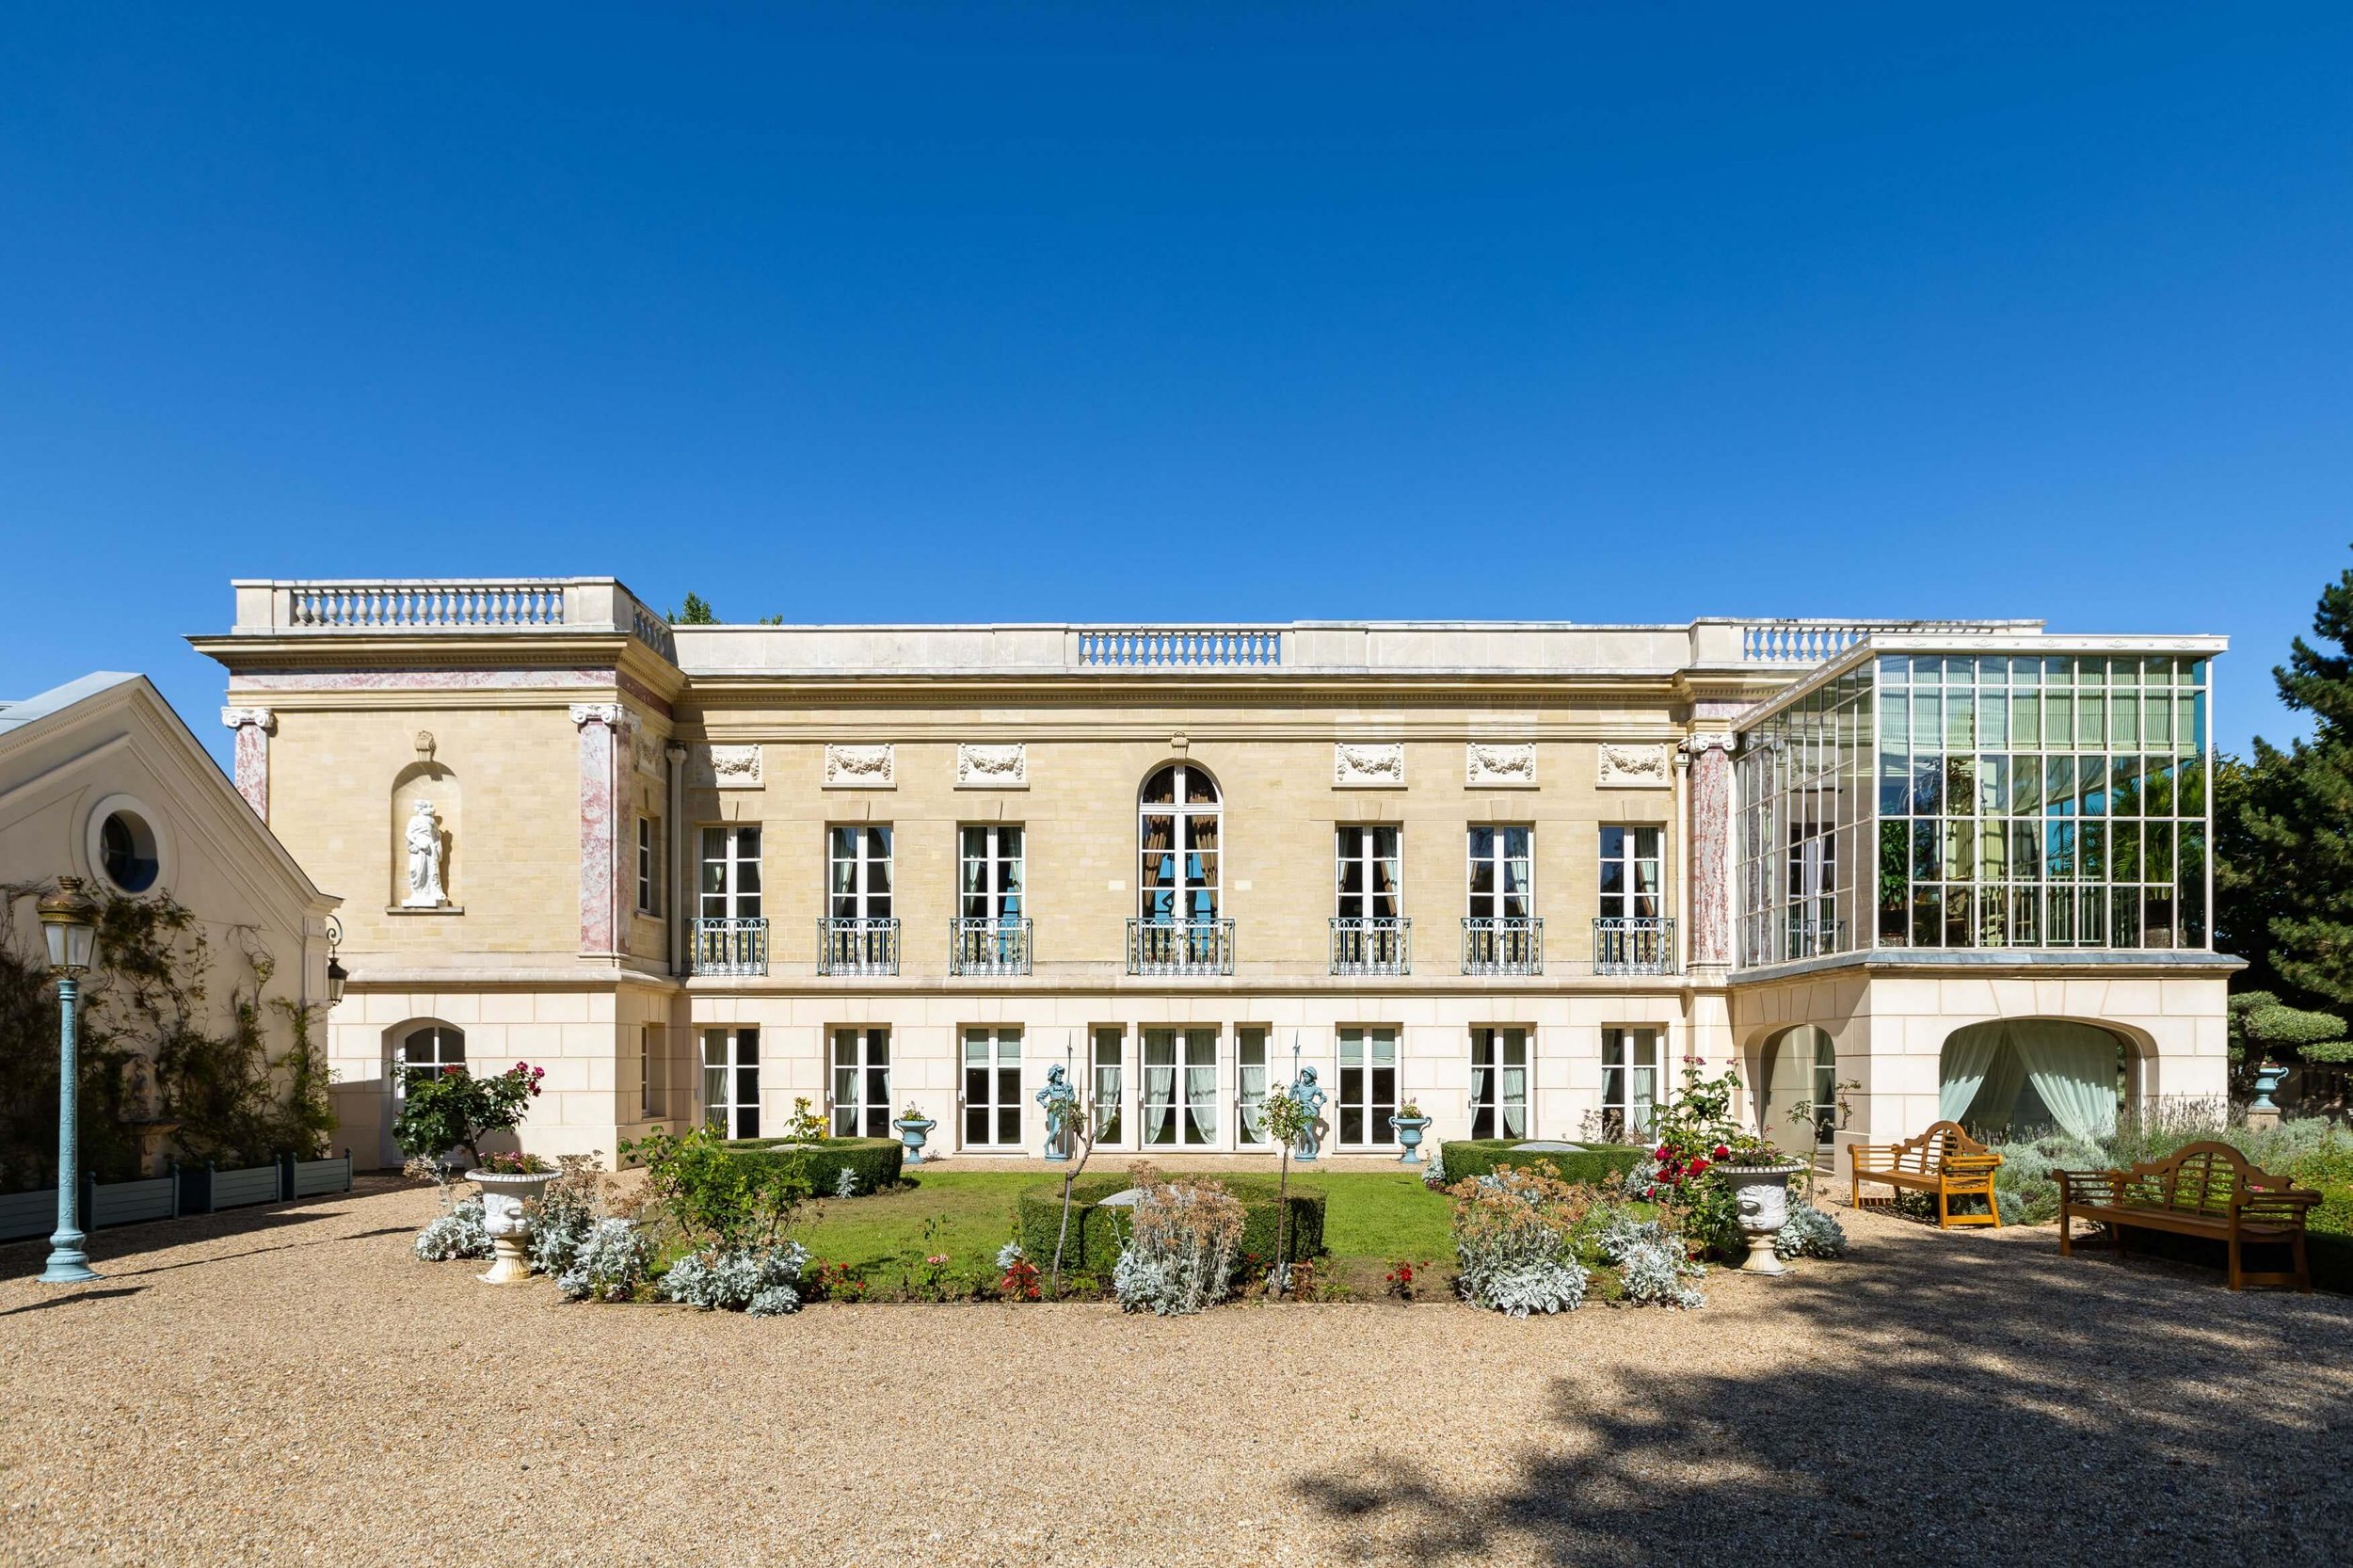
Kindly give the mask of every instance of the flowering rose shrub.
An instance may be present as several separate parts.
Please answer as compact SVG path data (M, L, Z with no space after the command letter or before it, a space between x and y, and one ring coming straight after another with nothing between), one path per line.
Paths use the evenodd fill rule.
M1837 1221L1799 1193L1790 1194L1787 1220L1774 1240L1774 1255L1785 1260L1796 1257L1837 1258L1845 1254L1849 1240Z
M799 1311L802 1300L795 1287L808 1256L802 1244L791 1240L779 1246L690 1254L674 1262L660 1286L663 1298L708 1310L736 1310L757 1318Z
M1452 1187L1452 1225L1458 1259L1457 1290L1469 1303L1517 1317L1574 1309L1584 1298L1588 1275L1575 1256L1575 1236L1595 1201L1591 1191L1561 1182L1542 1166L1532 1168L1505 1167Z
M1649 1160L1629 1173L1625 1185L1625 1195L1660 1205L1689 1245L1730 1255L1745 1253L1735 1192L1718 1173L1719 1168L1781 1164L1787 1158L1767 1140L1736 1125L1731 1109L1740 1080L1731 1069L1714 1080L1703 1076L1698 1059L1686 1057L1681 1086L1672 1100L1658 1108L1655 1144Z
M1167 1316L1200 1312L1227 1295L1236 1249L1247 1220L1243 1205L1214 1180L1183 1177L1166 1181L1154 1179L1147 1168L1139 1166L1132 1232L1113 1267L1113 1291L1124 1309Z
M453 1148L464 1148L475 1167L482 1168L481 1138L519 1127L528 1113L529 1102L539 1096L544 1070L519 1061L512 1068L492 1077L475 1078L461 1065L444 1070L409 1069L402 1107L392 1131L399 1148L407 1156L438 1156Z
M632 1222L616 1216L593 1221L576 1243L556 1281L560 1293L568 1300L626 1301L632 1299L645 1280L654 1258L653 1242Z
M451 1209L440 1215L422 1229L414 1241L415 1256L423 1261L444 1261L464 1258L489 1258L492 1254L491 1242L484 1227L483 1201L477 1196L458 1200Z

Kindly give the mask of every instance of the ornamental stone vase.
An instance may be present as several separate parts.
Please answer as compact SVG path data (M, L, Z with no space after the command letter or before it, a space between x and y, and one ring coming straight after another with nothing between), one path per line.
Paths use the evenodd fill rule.
M470 1169L465 1177L475 1184L482 1196L485 1230L492 1243L493 1258L490 1270L475 1277L483 1283L493 1285L519 1283L530 1277L526 1256L533 1226L524 1204L537 1200L557 1173L503 1174Z
M1432 1118L1425 1116L1404 1116L1392 1114L1389 1119L1390 1125L1402 1147L1399 1160L1400 1163L1419 1164L1423 1161L1418 1149L1426 1129L1431 1124Z
M2255 1096L2249 1107L2250 1112L2264 1112L2277 1113L2280 1109L2272 1097L2289 1073L2287 1067L2275 1064L2265 1064L2255 1070Z
M936 1125L933 1118L903 1114L889 1125L900 1134L904 1150L904 1164L919 1165L924 1162L923 1150L928 1134Z
M1788 1218L1787 1180L1806 1167L1794 1161L1770 1167L1717 1166L1716 1171L1733 1190L1737 1201L1739 1225L1749 1240L1750 1253L1739 1272L1779 1275L1788 1272L1773 1251L1774 1239Z

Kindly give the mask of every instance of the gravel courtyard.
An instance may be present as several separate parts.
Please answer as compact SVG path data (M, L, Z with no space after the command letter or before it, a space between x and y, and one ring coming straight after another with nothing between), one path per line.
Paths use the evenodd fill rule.
M102 1284L62 1293L34 1285L41 1245L0 1247L0 1560L14 1563L1352 1563L1503 1562L1740 1564L1931 1555L1926 1561L2345 1562L2353 1443L2353 1300L2224 1291L2216 1272L2057 1254L2051 1230L1950 1235L1839 1209L1857 1243L1850 1258L1776 1282L1711 1274L1709 1307L1693 1314L1592 1307L1560 1320L1517 1323L1448 1304L1226 1308L1192 1320L1139 1320L1104 1306L824 1306L775 1322L664 1308L563 1305L544 1285L494 1291L407 1252L433 1195L376 1182L345 1199L97 1235Z

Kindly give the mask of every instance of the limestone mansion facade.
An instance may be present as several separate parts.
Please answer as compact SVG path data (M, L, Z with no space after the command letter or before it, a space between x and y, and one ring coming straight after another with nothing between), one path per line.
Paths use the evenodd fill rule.
M1943 1112L1987 1120L2094 1116L2117 1099L2219 1096L2225 1085L2224 957L2210 940L2209 712L2215 636L2054 636L2034 622L1311 623L1262 626L672 626L611 578L465 582L238 582L234 627L194 641L226 667L237 788L340 910L347 994L329 1022L344 1143L380 1159L406 1068L532 1060L549 1074L524 1144L544 1153L604 1150L657 1124L775 1134L805 1098L840 1131L879 1135L910 1104L935 1119L943 1152L1040 1153L1044 1075L1065 1064L1108 1149L1270 1155L1257 1108L1303 1064L1329 1090L1327 1151L1395 1151L1389 1113L1416 1103L1440 1136L1637 1137L1688 1058L1741 1068L1751 1114L1785 1145L1913 1134Z

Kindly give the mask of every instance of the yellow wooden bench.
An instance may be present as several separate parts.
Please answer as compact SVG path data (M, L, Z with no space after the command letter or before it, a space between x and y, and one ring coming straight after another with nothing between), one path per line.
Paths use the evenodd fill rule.
M1862 1186L1866 1182L1935 1193L1939 1228L2002 1224L1993 1192L1993 1173L2004 1161L1952 1121L1938 1121L1918 1136L1891 1144L1850 1144L1850 1206L1863 1208ZM1984 1197L1987 1205L1986 1214L1953 1214L1950 1200L1961 1196Z
M2072 1224L2077 1217L2107 1225L2118 1256L2125 1255L2125 1230L2136 1227L2219 1240L2227 1245L2229 1288L2234 1291L2248 1285L2292 1286L2307 1294L2313 1289L2306 1247L2306 1214L2323 1196L2252 1166L2237 1149L2220 1142L2191 1144L2164 1159L2113 1171L2054 1171L2060 1192L2060 1252L2073 1256ZM2291 1270L2250 1272L2244 1268L2242 1247L2249 1242L2287 1245L2292 1260Z

